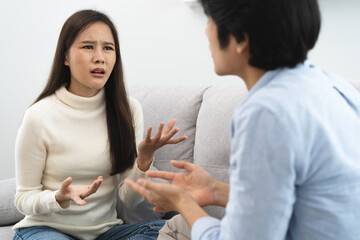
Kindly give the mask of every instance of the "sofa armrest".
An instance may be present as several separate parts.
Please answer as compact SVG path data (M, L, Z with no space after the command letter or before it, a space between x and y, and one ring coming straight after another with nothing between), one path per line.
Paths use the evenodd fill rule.
M19 221L24 218L24 214L23 216L16 208L14 204L14 200L16 191L16 187L15 178L9 178L11 179L0 180L0 217L0 226L4 226L13 224Z

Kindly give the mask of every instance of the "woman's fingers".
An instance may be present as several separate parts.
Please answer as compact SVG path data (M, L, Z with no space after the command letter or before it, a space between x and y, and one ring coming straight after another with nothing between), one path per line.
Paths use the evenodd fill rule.
M98 177L98 179L93 182L91 186L88 187L88 190L80 195L80 198L83 199L88 196L95 193L98 189L103 181L102 177L100 177L102 176Z
M176 119L175 118L171 120L167 126L164 131L164 133L169 133L171 131L175 124L176 123Z
M86 205L86 201L85 201L78 196L74 195L72 198L73 201L77 204L82 206Z
M65 193L67 188L71 185L72 181L72 179L73 178L69 177L68 178L64 180L60 189L61 194L62 193Z
M179 128L176 128L172 130L168 133L167 132L166 139L167 140L173 137L179 130Z
M167 144L176 144L189 138L187 136L183 136L178 138L173 139L169 139L167 142Z
M59 196L57 198L57 202L59 197L61 202L65 201L70 200L74 201L76 204L81 205L86 205L86 201L83 200L83 199L96 192L103 181L103 180L102 176L99 176L90 186L80 185L75 185L71 187L70 186L72 183L72 179L73 178L69 177L63 181L62 185L59 192L58 191Z
M162 122L161 122L159 126L158 130L153 138L156 140L159 140L161 138L163 130L165 124Z
M162 146L166 144L176 144L187 139L187 136L184 136L174 139L171 138L179 131L179 127L174 129L173 128L176 122L176 120L174 117L169 123L164 130L165 123L163 122L160 123L157 132L156 132L154 137L151 137L152 126L149 126L146 133L145 140L146 143L150 143Z
M146 142L150 142L152 129L152 126L149 126L147 130L145 140Z

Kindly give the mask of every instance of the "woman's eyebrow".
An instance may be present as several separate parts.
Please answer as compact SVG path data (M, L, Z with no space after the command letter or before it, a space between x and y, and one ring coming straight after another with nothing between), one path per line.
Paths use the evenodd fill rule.
M115 46L116 45L112 42L104 42L105 45L111 45Z
M94 44L97 42L95 41L83 41L80 43L85 44ZM111 45L115 46L116 45L112 42L104 42L104 45Z

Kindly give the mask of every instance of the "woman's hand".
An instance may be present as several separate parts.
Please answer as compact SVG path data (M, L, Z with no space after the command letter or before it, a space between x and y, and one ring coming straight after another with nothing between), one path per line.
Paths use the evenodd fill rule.
M97 191L103 180L102 176L100 176L90 185L77 185L71 186L72 180L72 178L70 177L63 181L62 185L59 191L55 194L56 201L60 204L67 201L71 200L75 202L76 204L81 205L86 205L86 201L82 200L85 198L93 194Z
M176 119L172 119L164 130L164 122L160 123L158 130L153 138L151 137L152 127L148 127L144 140L140 142L139 147L139 152L137 162L139 169L146 172L149 168L153 159L155 151L165 145L170 144L176 144L188 138L184 136L177 138L171 138L180 130L177 128L173 128L176 122Z

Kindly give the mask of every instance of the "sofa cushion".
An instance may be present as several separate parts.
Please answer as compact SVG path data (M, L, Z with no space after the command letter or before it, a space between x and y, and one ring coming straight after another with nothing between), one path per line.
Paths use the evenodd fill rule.
M0 227L0 239L3 240L9 240L13 239L14 233L13 229L12 231L12 226L4 226Z
M0 205L0 226L3 226L13 224L19 221L24 218L24 214L23 216L16 208L14 204L14 200L16 191L16 185L15 178L13 178L9 179L1 180L0 183L1 188L0 195L0 200L1 198Z
M167 145L156 151L155 156L154 166L161 170L174 170L170 165L169 160L185 160L191 162L193 161L193 155L197 117L201 105L203 92L208 88L205 86L161 86L152 85L148 86L140 85L133 85L129 87L129 94L140 102L143 109L144 119L144 131L146 131L149 125L153 127L152 137L156 132L160 122L165 122L166 125L173 117L177 119L176 125L180 130L174 137L186 135L188 138L187 140L175 145Z
M245 97L247 93L245 86L239 85L241 86L214 86L206 90L203 96L203 101L199 113L196 125L197 127L194 150L194 162L200 165L210 172L217 179L221 181L228 182L228 174L227 170L229 166L230 144L230 130L233 111ZM219 169L225 169L226 173L218 173Z
M201 166L211 174L217 180L228 183L229 180L228 175L230 148L230 129L233 112L237 105L243 100L247 93L246 87L243 84L238 86L214 86L208 89L204 92L202 105L201 106L196 124L197 128L195 140L194 155L194 162ZM218 218L222 218L225 213L225 208L210 206L204 209L211 215Z

